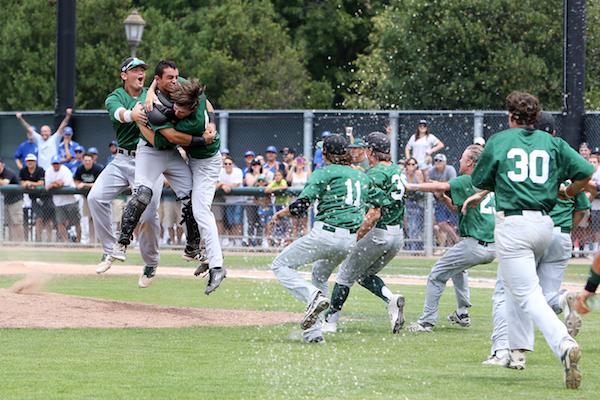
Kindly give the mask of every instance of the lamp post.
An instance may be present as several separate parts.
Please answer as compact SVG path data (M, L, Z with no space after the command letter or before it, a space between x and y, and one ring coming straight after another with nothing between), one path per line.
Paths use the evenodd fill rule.
M136 57L136 48L140 43L142 39L143 30L146 23L144 19L139 15L135 8L132 13L124 20L127 41L131 48L131 57Z

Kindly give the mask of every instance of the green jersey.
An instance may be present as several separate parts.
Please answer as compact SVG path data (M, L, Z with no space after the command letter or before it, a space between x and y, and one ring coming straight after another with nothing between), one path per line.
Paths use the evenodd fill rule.
M567 179L578 180L584 179L594 173L594 168L562 139L553 137L544 131L519 128L513 128L495 134L489 139L479 160L472 174L474 187L495 191L497 211L512 210L541 210L550 212L556 203L558 188L561 182Z
M318 199L317 214L315 219L331 226L353 230L358 229L362 224L365 216L364 207L367 201L370 183L370 179L362 172L345 165L330 164L313 172L309 178L299 198L306 197L312 202Z
M127 123L122 123L115 119L114 115L116 110L120 107L123 107L128 110L133 109L137 102L144 102L146 97L147 88L143 88L141 94L137 97L132 97L121 87L109 94L105 101L105 107L108 111L114 129L117 135L118 146L128 150L134 150L136 147L140 137L140 131L137 125L134 121Z
M573 220L572 215L573 211L581 211L591 209L591 204L584 192L580 192L573 197L565 200L558 199L556 204L549 214L553 221L555 226L563 228L571 229ZM569 182L564 182L565 186L569 184Z
M384 229L388 225L392 226L397 225L402 226L405 209L405 203L404 196L407 179L399 165L393 164L389 166L379 162L376 166L367 171L367 175L371 180L372 185L369 191L369 197L367 202L369 208L381 208L381 216L377 223L376 227Z
M169 148L175 146L166 139L163 135L158 132L159 129L169 128L173 128L180 132L186 133L195 136L201 137L205 131L208 124L208 114L206 102L207 100L205 95L201 95L199 106L196 111L185 118L177 122L168 122L159 126L151 126L156 133L155 138L155 144L157 148ZM212 142L206 146L184 147L188 153L190 157L197 159L205 159L214 156L218 151L220 147L220 134L217 132Z
M493 192L490 192L482 201L478 207L474 208L467 208L467 212L465 216L460 212L458 213L459 225L459 235L463 237L473 237L479 240L487 242L494 242L495 214L495 197ZM476 193L472 180L470 175L462 175L449 181L450 188L453 204L457 206L460 210L467 198Z

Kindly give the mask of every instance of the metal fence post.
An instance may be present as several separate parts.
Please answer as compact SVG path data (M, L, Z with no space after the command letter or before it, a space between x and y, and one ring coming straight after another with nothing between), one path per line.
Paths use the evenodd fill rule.
M5 224L4 215L4 208L5 204L4 199L4 195L1 191L0 194L0 228L1 226L0 233L0 246L2 246L4 241L4 228Z
M483 138L483 130L484 116L483 112L479 111L478 111L474 113L474 139L479 137Z
M434 206L433 208L434 201L434 197L433 193L426 193L425 199L426 199L425 203L424 240L424 248L426 256L433 256L433 216Z
M227 112L220 112L219 115L219 126L220 142L221 140L220 147L223 148L228 148L228 131L229 113Z
M306 160L307 165L311 166L313 162L312 157L313 159L313 125L314 113L311 111L305 111L303 115L304 120L303 139L303 153Z
M390 135L391 147L391 152L392 160L395 164L398 160L398 130L399 112L389 112L389 120L391 131Z

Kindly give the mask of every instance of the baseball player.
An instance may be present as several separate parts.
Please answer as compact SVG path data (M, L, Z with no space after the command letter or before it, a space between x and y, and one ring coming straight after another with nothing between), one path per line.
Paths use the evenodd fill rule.
M183 145L189 157L189 164L193 177L193 187L192 194L193 214L199 226L201 235L204 239L208 257L206 262L210 265L209 274L209 279L205 293L208 294L215 290L226 276L215 218L211 211L211 206L222 164L222 157L219 152L220 142L220 137L216 129L214 109L206 97L196 78L190 82L182 82L171 93L171 99L173 103L173 111L179 120L176 124L172 122L165 122L160 125L153 126L157 133L142 127L141 130L151 143L157 147L168 147L176 144ZM207 270L207 264L201 264L193 274L198 275Z
M470 307L467 269L482 264L487 264L493 261L496 256L494 244L494 225L495 203L493 193L489 193L478 208L469 209L466 215L459 214L459 232L462 240L450 248L433 266L428 278L426 297L422 315L418 321L409 325L406 330L413 332L433 332L432 328L437 322L440 298L444 292L447 280L452 278L454 282L457 305L457 310L447 318L451 322L464 327L470 326L470 319L466 309ZM469 145L464 152L460 160L460 176L447 182L434 182L408 185L407 190L450 192L452 198L448 208L461 207L466 199L475 192L471 178L471 173L477 164L483 149L480 145Z
M394 258L402 246L403 242L402 222L404 214L404 196L406 183L406 177L400 167L391 161L390 148L390 140L384 133L372 132L366 138L366 156L371 167L366 173L372 183L368 198L368 210L363 223L357 234L358 241L347 258L341 264L331 296L331 307L325 314L325 320L322 331L332 333L337 332L337 323L343 306L355 281L385 301L390 316L392 332L399 333L404 323L403 311L405 300L402 295L394 295L377 274Z
M513 92L506 99L510 129L494 134L488 141L477 165L472 174L473 186L485 190L464 201L463 210L483 199L486 190L495 192L497 209L496 218L495 239L500 271L515 302L507 302L507 315L513 315L516 311L512 309L515 303L523 309L542 333L553 352L564 365L566 387L573 389L578 388L582 379L578 365L582 352L581 348L569 334L567 329L545 300L536 271L536 260L540 258L551 244L554 223L548 214L555 205L560 183L568 178L574 180L564 190L564 195L570 198L582 190L594 172L594 168L565 142L533 127L540 115L539 101L529 93ZM511 318L507 318L508 330L512 322ZM509 341L509 348L515 348Z
M134 187L136 147L139 140L140 132L136 123L145 124L147 119L141 104L145 97L147 91L143 86L148 66L143 60L134 57L126 59L121 65L120 73L123 83L123 87L116 89L106 99L105 104L117 135L118 147L118 153L113 161L107 165L96 181L88 195L88 202L95 225L96 234L102 245L104 253L96 271L100 274L108 270L114 261L113 250L116 240L112 225L112 200L128 187ZM160 225L158 217L159 197L149 202L147 206L148 211L141 216L140 237L140 250L142 258L146 266L151 267L158 265L160 258L158 250L158 239L160 232ZM164 179L156 179L151 185L153 192L161 193Z
M272 263L271 267L279 282L296 298L308 304L308 308L301 324L303 331L303 340L308 343L325 343L322 333L320 313L329 307L328 290L328 279L334 268L346 258L357 238L357 232L364 219L364 207L367 200L370 180L364 173L350 167L351 157L348 151L348 140L341 135L331 134L324 139L323 150L323 158L326 166L316 170L309 178L305 187L296 201L274 214L272 221L277 222L279 218L300 216L309 208L311 203L318 199L318 210L313 227L309 234L295 241L281 252ZM314 261L310 283L301 277L295 269Z
M549 247L537 262L537 274L543 294L548 304L558 314L563 313L565 324L569 333L574 338L577 334L581 326L581 318L574 308L574 303L577 295L575 291L560 290L565 270L572 255L571 228L579 223L591 205L585 193L578 193L574 198L563 200L559 200L549 214L554 223L552 242ZM499 273L493 297L493 313L494 329L492 335L492 349L491 354L483 364L488 365L499 365L514 369L525 369L526 351L533 351L534 337L533 323L519 307L515 305L516 314L511 316L512 321L509 330L506 323L506 302L515 300L506 290L503 275ZM534 128L555 135L555 125L554 116L544 111ZM509 352L508 345L509 341L513 347Z

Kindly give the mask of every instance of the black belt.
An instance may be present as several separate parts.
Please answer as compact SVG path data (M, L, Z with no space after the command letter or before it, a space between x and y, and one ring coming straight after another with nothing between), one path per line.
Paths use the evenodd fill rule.
M119 147L117 151L118 151L119 154L122 154L128 156L135 157L136 155L136 151L134 150L129 150Z
M478 244L484 247L489 247L487 246L491 244L494 242L489 243L491 242L487 242L480 240L478 240Z
M337 228L329 225L323 224L323 225L322 229L329 232L335 233ZM349 230L352 235L358 231L358 228L353 229L343 228L338 228L340 229L344 229Z
M542 215L548 215L546 211L544 210L503 210L504 214L506 217L509 216L521 216L523 215L523 211L538 211L542 213Z

